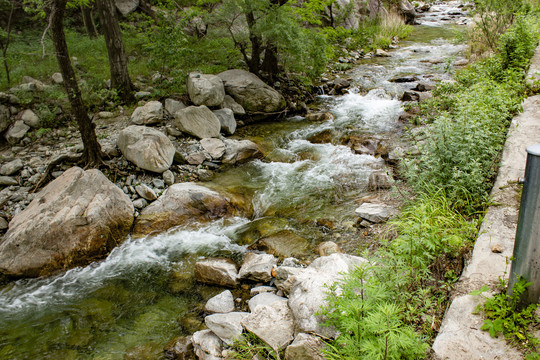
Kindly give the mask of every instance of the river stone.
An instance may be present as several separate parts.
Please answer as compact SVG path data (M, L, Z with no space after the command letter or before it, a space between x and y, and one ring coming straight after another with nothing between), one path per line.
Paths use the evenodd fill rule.
M142 106L136 108L133 112L131 116L131 123L135 125L148 125L155 124L161 122L164 118L164 112L162 103L158 101L151 101Z
M194 333L191 338L193 345L195 353L200 360L213 360L222 359L222 341L210 330L202 330Z
M304 238L296 234L290 230L283 230L274 234L260 239L249 247L250 250L259 250L280 257L297 256L304 255L308 252L309 242Z
M224 314L215 314L206 316L205 321L206 326L225 343L229 345L233 344L235 340L240 339L243 330L242 321L249 313L243 312L232 312Z
M112 183L98 170L85 170L74 166L43 188L25 210L13 217L9 229L0 245L0 273L15 276L35 277L47 274L53 271L86 264L106 254L114 247L125 240L132 226L134 209L129 197L122 190Z
M139 210L142 209L148 205L148 201L147 200L143 198L140 198L133 201L133 203L134 207Z
M4 131L10 126L11 122L10 115L10 111L8 107L4 105L0 105L0 132Z
M216 116L220 122L221 126L221 132L227 135L233 135L236 130L237 124L232 110L227 108L217 110L213 111Z
M277 352L285 348L294 338L294 322L291 310L287 304L287 300L285 299L282 301L275 301L268 305L261 305L256 307L254 312L245 317L242 324L246 329L259 337L264 342Z
M224 141L226 148L225 154L223 156L222 162L226 164L232 164L241 163L249 160L255 158L262 156L262 153L257 144L249 140L238 140L226 139Z
M416 23L416 19L418 15L416 12L415 7L407 0L400 0L399 5L399 12L405 19L406 24L415 25Z
M273 255L267 254L258 254L250 252L246 254L238 275L242 279L250 279L248 280L267 282L272 279L272 270L277 264L277 259Z
M195 222L204 222L237 214L229 199L215 191L193 183L178 183L171 186L154 202L143 210L136 220L133 232L135 236L145 235L151 232L161 232L191 220Z
M393 207L388 205L382 204L368 203L364 203L359 207L355 210L355 214L364 219L369 221L373 223L379 223L387 221L393 215L397 214L397 210Z
M245 109L239 104L229 95L225 95L223 103L221 104L221 108L224 109L228 109L232 110L234 115L245 115Z
M287 301L287 299L283 297L277 295L271 292L263 292L263 293L256 295L249 300L248 302L249 310L253 313L257 307L263 305L269 305L277 301Z
M208 284L229 287L234 287L237 285L238 273L236 265L232 260L223 258L215 258L211 259L205 259L197 262L194 267L194 276L197 281Z
M0 176L0 186L5 186L18 185L18 184L17 180L11 177L7 176Z
M174 174L169 170L166 170L162 175L164 182L169 186L174 184L175 180Z
M24 165L21 159L16 159L14 160L4 164L0 167L0 175L9 176L13 175L20 171L22 169Z
M220 159L224 154L226 150L226 148L225 144L222 140L215 138L206 138L200 140L200 143L203 149L214 159Z
M234 298L230 290L226 290L208 300L206 304L204 309L206 312L211 314L216 313L228 313L234 311Z
M339 334L334 328L321 326L324 320L315 314L320 311L322 306L328 305L326 300L328 288L336 281L342 279L343 274L347 273L366 262L363 258L340 253L336 253L331 255L315 259L307 268L294 276L295 280L290 290L288 303L294 316L297 329L302 332L312 333L329 338L334 338Z
M296 281L296 276L304 272L305 269L300 267L290 266L280 265L282 266L277 267L276 274L275 286L285 294L289 294L292 288Z
M242 106L246 111L251 112L271 113L283 111L287 105L285 100L281 94L266 84L254 74L244 70L228 70L217 75L222 79L225 86L225 91L234 98L234 100Z
M220 134L221 125L218 119L210 109L203 105L201 106L191 106L177 111L174 115L174 119L172 123L176 128L184 132L200 139L207 138L218 138Z
M285 360L324 360L323 351L325 346L321 339L315 336L308 334L303 333L299 333L296 337L294 341L288 346L285 352Z
M40 127L40 120L38 116L31 110L28 109L23 111L19 114L20 120L21 120L27 125L35 129Z
M193 359L194 353L193 344L190 337L182 336L173 339L163 348L166 359L187 360Z
M157 199L157 196L154 190L144 184L140 184L136 186L135 187L135 191L144 199L149 201L153 201Z
M326 241L321 243L315 248L315 252L320 256L327 256L336 253L343 253L343 250L335 243L331 241Z
M123 16L126 16L134 11L139 7L140 1L141 0L115 0L115 3L116 7Z
M186 105L181 101L180 101L173 99L169 98L165 100L165 109L172 117L179 110L186 108Z
M4 230L8 229L8 225L9 225L6 219L2 217L0 217L0 230Z
M278 290L275 287L271 286L257 286L253 288L251 288L250 293L251 296L255 296L264 293L274 293Z
M12 124L11 126L7 131L5 134L5 139L12 145L14 145L18 143L26 134L30 129L30 127L23 122L25 121L19 120Z
M213 106L217 106L223 103L225 92L223 82L219 77L215 75L195 73L190 73L187 82L187 91L192 102L196 105L203 105L211 107Z
M168 169L172 165L175 152L175 148L167 136L158 130L149 127L132 125L122 130L119 135L117 144L120 150L125 157L139 167L146 170L158 173L162 173Z

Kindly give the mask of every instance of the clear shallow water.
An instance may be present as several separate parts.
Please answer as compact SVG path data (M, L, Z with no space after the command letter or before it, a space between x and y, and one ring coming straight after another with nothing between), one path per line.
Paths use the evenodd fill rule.
M17 281L0 289L0 359L123 359L126 352L143 351L158 359L165 343L174 337L193 332L202 303L222 289L198 285L192 279L193 265L200 257L224 255L240 261L248 244L265 233L288 229L305 238L313 245L325 239L324 231L314 225L318 219L333 219L338 223L354 220L354 200L366 193L368 174L384 168L384 160L368 155L357 155L348 147L341 144L341 139L348 136L373 136L388 138L399 132L398 118L403 109L396 96L412 85L389 82L395 77L412 74L423 80L449 77L448 64L459 57L463 47L452 42L456 29L446 21L440 24L442 13L419 20L425 25L417 27L411 38L392 51L392 57L366 60L349 73L355 86L349 94L339 97L320 97L334 115L334 120L316 123L294 118L271 123L261 123L240 130L241 135L259 143L267 155L265 159L254 161L222 173L205 186L218 188L253 199L254 219L238 218L219 221L202 226L191 224L157 236L127 241L111 253L108 258L84 268L78 268L50 278ZM308 139L325 131L333 133L329 142L312 144Z

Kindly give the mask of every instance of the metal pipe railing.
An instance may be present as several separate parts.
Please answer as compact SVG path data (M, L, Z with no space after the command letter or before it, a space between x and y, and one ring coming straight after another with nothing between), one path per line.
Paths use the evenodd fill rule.
M518 278L522 278L532 283L520 299L520 303L525 306L534 303L538 303L540 296L540 144L538 144L527 147L527 159L524 182L513 254L508 290L508 296L512 294L513 288Z

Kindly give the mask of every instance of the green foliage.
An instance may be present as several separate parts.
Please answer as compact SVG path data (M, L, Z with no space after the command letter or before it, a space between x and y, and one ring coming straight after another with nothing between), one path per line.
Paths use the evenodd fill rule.
M540 320L535 314L539 304L533 304L523 307L520 304L520 300L525 291L532 283L526 282L522 277L516 281L512 290L512 294L508 296L505 291L506 286L501 286L501 292L490 298L486 299L484 304L478 306L486 318L481 329L489 332L492 337L496 337L500 334L503 334L507 340L514 345L522 347L525 351L528 359L538 358L540 351L540 340L536 339L531 329L533 325L536 325Z

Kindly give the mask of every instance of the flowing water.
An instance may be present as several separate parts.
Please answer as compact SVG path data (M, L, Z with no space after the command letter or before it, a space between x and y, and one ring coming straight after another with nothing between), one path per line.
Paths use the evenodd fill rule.
M421 21L410 38L393 51L391 57L364 60L347 74L353 78L353 87L348 94L341 96L320 96L320 102L335 116L333 120L314 123L298 117L271 123L256 124L240 130L240 136L256 141L265 149L267 156L219 174L212 182L203 185L250 197L253 205L254 218L234 218L203 225L190 224L150 238L129 239L104 260L83 268L77 268L49 278L21 280L0 288L0 359L122 359L130 353L146 353L158 358L165 344L174 337L191 333L197 328L201 304L222 289L197 284L192 279L193 263L202 257L224 256L240 261L248 244L264 233L274 233L285 229L304 237L313 246L326 239L327 228L320 226L321 219L329 219L338 227L355 222L355 200L367 193L367 180L371 172L387 169L381 157L356 154L340 140L352 136L397 139L402 128L397 119L403 111L402 103L396 99L403 91L412 87L412 83L395 83L388 80L410 74L427 81L448 78L452 62L462 56L463 46L452 43L457 33L456 21L463 21L457 1L437 5ZM321 144L308 141L313 135L329 132L332 138Z

